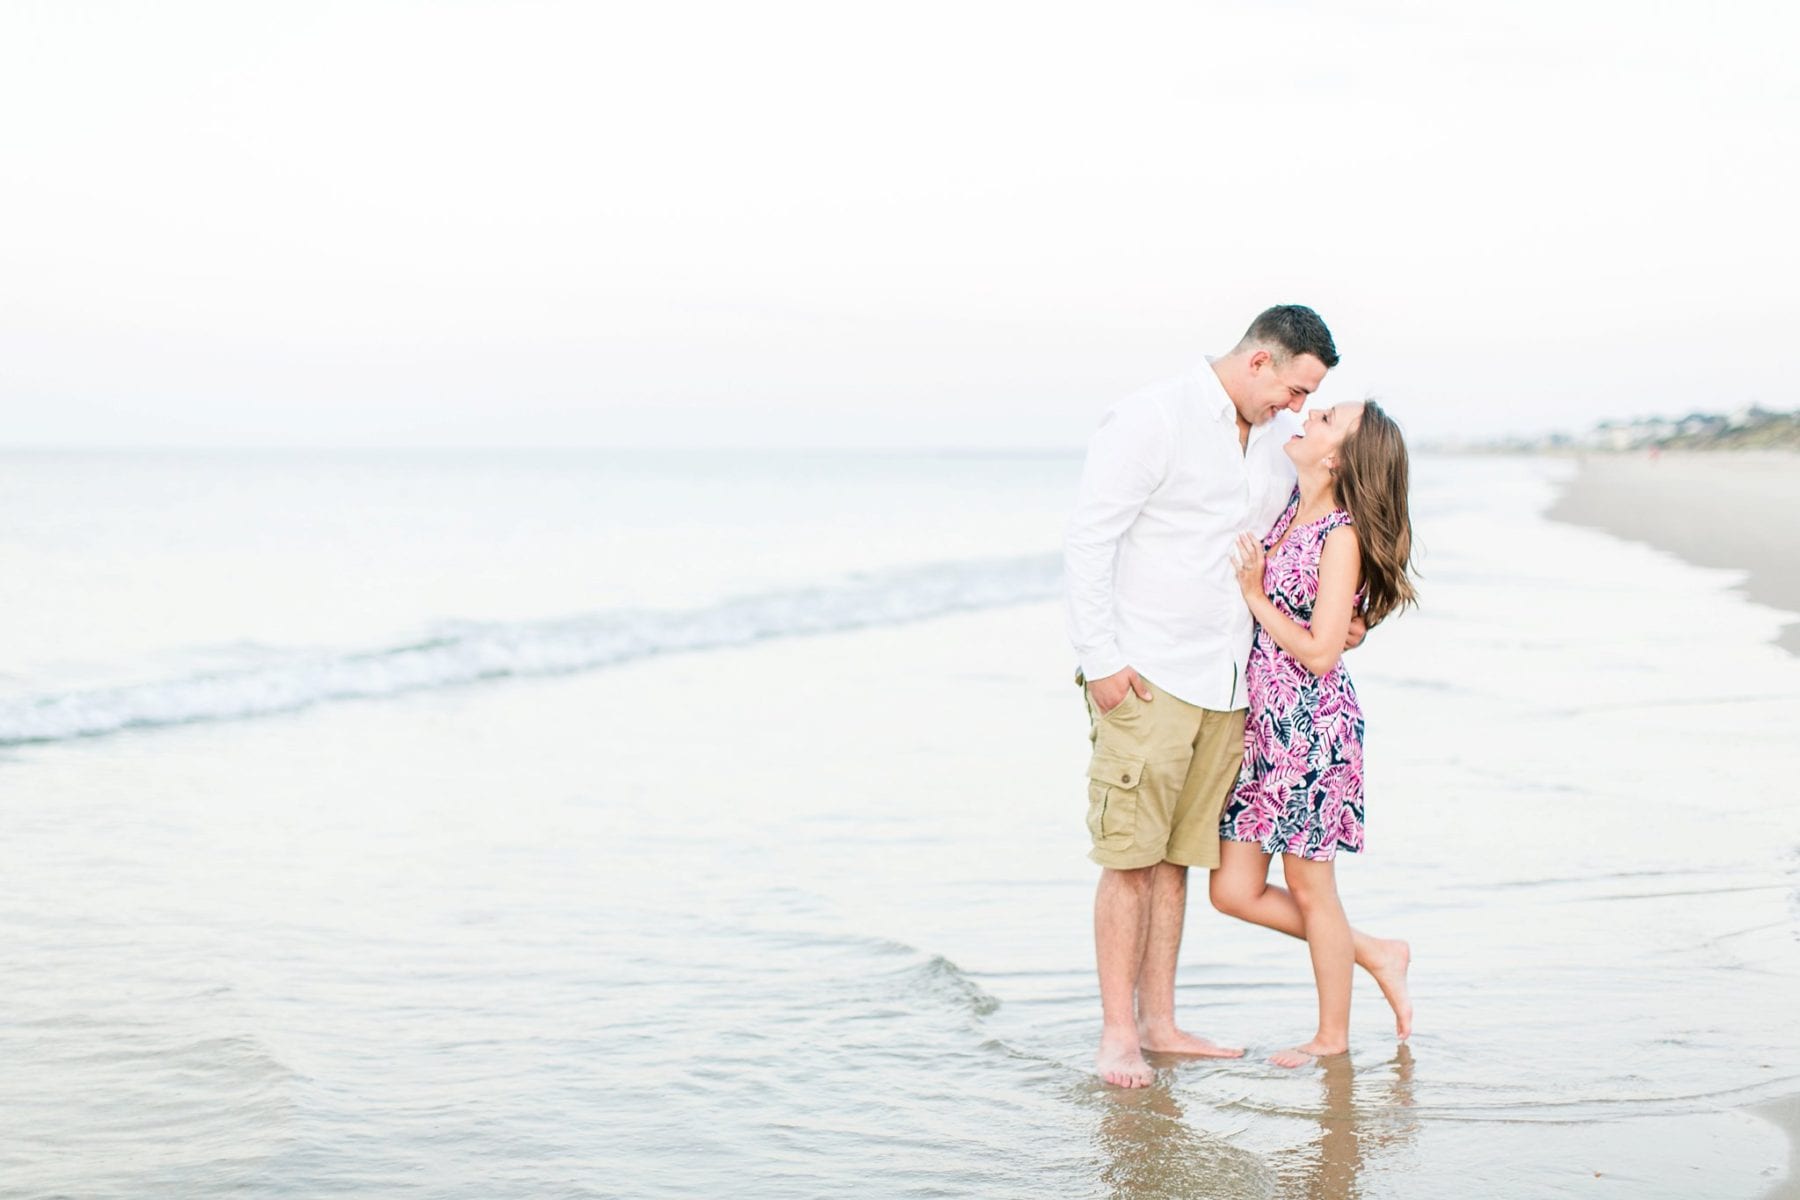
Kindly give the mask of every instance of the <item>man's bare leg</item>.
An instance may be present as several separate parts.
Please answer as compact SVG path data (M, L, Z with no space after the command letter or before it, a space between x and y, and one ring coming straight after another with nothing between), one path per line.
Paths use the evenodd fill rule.
M1244 1049L1220 1046L1208 1039L1187 1033L1177 1027L1174 1012L1175 977L1186 909L1188 868L1165 860L1150 869L1149 916L1144 955L1137 981L1137 1038L1141 1049L1165 1053L1224 1058L1241 1057Z
M1221 866L1213 871L1209 886L1211 902L1218 911L1304 940L1306 935L1302 911L1288 890L1266 882L1270 857L1253 843L1224 840L1221 844ZM1410 946L1403 940L1377 938L1352 929L1356 964L1364 968L1376 981L1395 1015L1397 1036L1403 1040L1410 1036L1414 1016L1406 979L1410 963Z
M1142 1055L1135 1016L1134 994L1144 957L1151 899L1151 867L1125 871L1103 867L1095 898L1095 940L1103 1019L1101 1042L1095 1063L1097 1073L1109 1084L1129 1088L1147 1087L1154 1074Z

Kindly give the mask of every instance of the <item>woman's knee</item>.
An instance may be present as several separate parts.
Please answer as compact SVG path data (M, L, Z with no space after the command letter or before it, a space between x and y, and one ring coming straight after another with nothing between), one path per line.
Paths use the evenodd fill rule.
M1225 872L1215 870L1211 877L1208 890L1209 900L1216 911L1233 916L1241 916L1248 911L1265 884L1230 877Z
M1286 870L1286 883L1297 905L1305 912L1337 904L1335 882L1329 863L1309 864L1303 869L1290 868Z

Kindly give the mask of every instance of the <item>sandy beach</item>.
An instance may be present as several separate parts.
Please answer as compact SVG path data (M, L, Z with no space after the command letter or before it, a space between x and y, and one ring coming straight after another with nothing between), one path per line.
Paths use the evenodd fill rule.
M1784 1182L1800 1052L1790 1014L1800 975L1790 904L1800 878L1789 721L1800 664L1766 642L1778 623L1712 571L1543 516L1555 473L1539 463L1423 463L1426 606L1379 629L1351 663L1370 721L1370 850L1342 866L1342 891L1358 925L1413 942L1419 1029L1404 1048L1374 988L1359 980L1350 1056L1314 1071L1280 1071L1264 1058L1308 1030L1314 1001L1303 945L1213 914L1196 890L1177 986L1193 1026L1250 1046L1243 1062L1160 1061L1156 1087L1124 1095L1093 1080L1092 887L1082 823L1085 724L1055 601L640 659L609 669L315 705L300 712L11 747L1 759L0 938L15 965L0 1007L2 1170L22 1194L751 1196L1490 1197L1585 1195L1759 1198Z
M1746 571L1743 591L1752 600L1797 614L1776 639L1787 650L1800 655L1800 519L1800 453L1766 452L1587 454L1548 514L1557 519L1598 529L1674 553L1696 565Z

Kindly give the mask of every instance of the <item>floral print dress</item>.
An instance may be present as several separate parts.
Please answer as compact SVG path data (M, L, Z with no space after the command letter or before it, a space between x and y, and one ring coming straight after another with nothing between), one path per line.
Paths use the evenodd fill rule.
M1323 676L1315 676L1284 650L1259 623L1246 672L1249 704L1243 760L1238 781L1222 812L1220 834L1223 839L1257 843L1264 852L1330 862L1339 850L1355 852L1363 849L1363 715L1342 660ZM1328 533L1352 522L1341 508L1297 529L1265 561L1263 589L1278 609L1308 628L1318 592L1320 555ZM1264 542L1265 551L1280 541L1299 512L1298 488Z

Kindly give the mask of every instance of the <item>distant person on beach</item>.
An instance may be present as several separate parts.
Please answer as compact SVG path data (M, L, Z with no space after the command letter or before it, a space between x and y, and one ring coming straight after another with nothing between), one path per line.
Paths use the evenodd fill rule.
M1094 859L1102 868L1095 899L1095 941L1104 1022L1095 1067L1103 1080L1122 1087L1144 1087L1154 1078L1143 1052L1238 1058L1243 1052L1180 1029L1174 1016L1174 980L1185 915L1188 868L1220 865L1220 811L1239 774L1245 743L1246 674L1254 624L1230 563L1238 534L1272 527L1292 497L1297 471L1283 447L1302 428L1295 415L1339 360L1330 332L1318 314L1303 305L1282 305L1260 314L1233 350L1175 379L1139 391L1113 406L1091 440L1065 548L1068 620L1090 717L1087 819ZM1296 901L1280 888L1263 888L1238 915L1301 937L1305 921ZM1371 972L1404 981L1404 945L1369 940ZM1364 626L1352 618L1345 635L1347 648L1360 641Z
M1286 441L1284 451L1297 470L1297 488L1265 538L1243 533L1237 545L1237 580L1257 626L1248 667L1249 713L1241 771L1220 820L1221 862L1211 877L1211 896L1217 909L1307 940L1318 992L1319 1022L1313 1039L1271 1057L1276 1066L1293 1067L1347 1051L1353 964L1360 963L1373 974L1395 1012L1398 1037L1410 1036L1412 1012L1405 985L1410 953L1406 943L1372 938L1351 929L1337 894L1333 865L1336 854L1363 848L1363 715L1342 658L1352 621L1359 615L1371 626L1415 601L1409 577L1408 457L1399 429L1376 402L1347 402L1309 413L1303 433ZM1273 855L1282 854L1286 891L1266 883Z

